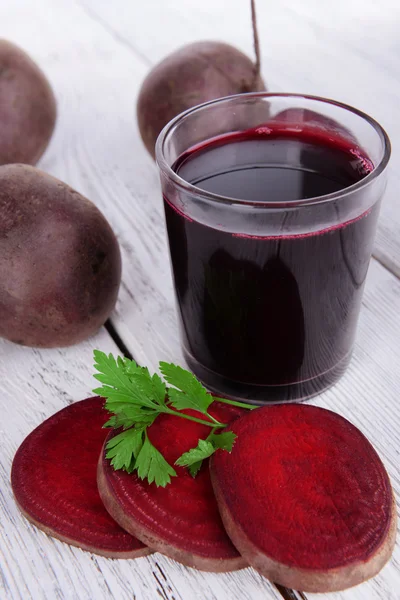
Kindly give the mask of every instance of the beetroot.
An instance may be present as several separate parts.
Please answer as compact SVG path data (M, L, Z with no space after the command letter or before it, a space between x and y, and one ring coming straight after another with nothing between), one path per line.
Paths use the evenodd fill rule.
M118 242L108 222L94 204L64 183L33 167L26 165L5 165L0 168L0 336L19 344L38 347L57 347L75 344L94 334L107 320L116 302L121 278L121 256Z
M70 544L106 557L123 558L131 558L147 555L150 551L141 542L125 532L112 519L105 509L99 496L96 483L96 467L100 451L107 433L102 427L108 418L108 414L103 408L104 400L98 397L94 397L72 404L55 414L40 425L26 438L17 451L13 462L11 476L12 487L18 506L26 518L46 533Z
M340 590L357 584L375 575L389 559L395 542L396 514L390 482L384 467L372 446L359 430L342 417L330 411L307 405L290 404L262 408L245 415L230 426L238 436L231 454L217 451L210 463L212 481L225 527L230 537L245 559L269 579L288 587L313 592L324 592Z
M137 114L140 134L147 149L154 159L156 139L163 127L173 118L185 110L207 101L244 92L261 91L267 89L260 75L260 57L254 5L254 0L252 0L253 33L256 56L256 63L251 62L250 58L234 47L225 43L210 41L196 42L185 46L172 53L152 69L142 84L137 103Z
M0 146L0 165L11 163L18 163L35 164L42 155L48 144L54 129L56 118L56 101L51 87L44 74L25 52L17 46L6 40L0 38L0 125L1 129Z
M156 550L188 566L208 571L221 572L235 570L245 566L245 562L231 543L223 527L211 485L207 463L203 465L195 480L185 468L176 466L177 477L173 477L170 484L163 488L139 479L136 473L130 474L121 470L115 471L103 454L99 463L98 477L99 491L105 506L116 521L125 529ZM183 420L172 415L161 415L149 429L148 434L151 441L172 465L182 453L197 445L199 437L205 438L210 431L208 427L188 420ZM243 410L214 403L209 412L225 423L240 415ZM192 411L183 411L194 416L202 416Z

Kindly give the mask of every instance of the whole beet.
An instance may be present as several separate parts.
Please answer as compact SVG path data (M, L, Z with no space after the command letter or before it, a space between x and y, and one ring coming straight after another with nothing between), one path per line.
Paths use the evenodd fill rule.
M39 347L51 347L72 345L95 333L108 317L116 302L121 273L121 261L118 243L109 224L95 205L65 184L33 167L25 165L8 165L0 167L0 336L20 344Z
M255 73L255 65L247 56L237 49L225 43L203 41L184 46L170 55L151 70L143 83L138 99L137 112L140 134L147 149L154 158L155 142L162 128L173 118L182 112L201 103L225 96L246 92L265 90L265 85L260 75Z
M155 153L155 143L160 132L169 121L185 110L205 102L226 96L249 92L264 91L266 87L260 75L260 54L254 0L251 0L252 22L256 63L251 62L250 58L236 48L226 43L211 41L201 41L186 45L171 54L152 69L142 84L137 103L137 115L140 134L147 149L154 159Z
M43 154L51 137L56 119L56 101L52 90L44 74L25 52L7 40L0 39L0 165L15 163L35 164Z

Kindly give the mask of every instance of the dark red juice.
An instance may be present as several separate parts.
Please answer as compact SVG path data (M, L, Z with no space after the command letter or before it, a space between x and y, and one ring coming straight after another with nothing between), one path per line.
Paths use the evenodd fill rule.
M209 388L233 397L249 398L257 401L286 400L314 395L338 379L348 364L354 339L357 320L374 237L379 203L356 218L342 222L337 217L335 203L327 203L326 211L332 211L332 222L340 223L320 230L300 233L296 229L297 212L282 211L282 235L255 236L222 230L225 224L205 225L174 209L173 202L165 197L165 210L172 265L181 324L185 357L192 370ZM352 146L352 141L322 134L320 130L286 131L269 127L265 134L254 130L213 140L182 155L172 168L185 180L201 189L226 197L255 202L288 202L321 196L342 190L362 180L373 168L371 162ZM288 222L296 233L287 233Z

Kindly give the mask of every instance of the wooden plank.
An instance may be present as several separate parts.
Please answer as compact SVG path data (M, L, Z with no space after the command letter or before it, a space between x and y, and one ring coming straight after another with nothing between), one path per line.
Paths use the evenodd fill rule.
M4 35L27 50L46 72L56 93L58 104L58 120L54 136L39 166L67 183L88 197L99 206L115 230L121 246L123 262L123 283L114 319L120 334L127 323L131 331L129 342L134 339L131 350L139 361L148 360L150 340L153 351L153 366L158 364L160 347L164 346L164 357L168 356L170 343L179 346L176 334L169 340L170 332L175 330L174 324L175 314L172 306L166 307L172 288L170 274L166 266L167 249L162 218L158 175L153 161L146 153L139 137L135 116L135 97L148 68L143 61L88 14L77 4L44 2L34 10L26 0L18 0L10 7L0 9ZM63 23L64 36L54 25L55 19ZM152 315L159 315L156 327L152 327ZM21 23L20 14L26 15Z
M179 347L175 324L175 311L168 300L173 292L169 270L158 175L153 161L147 154L139 137L135 116L135 98L148 67L127 46L119 42L81 8L65 2L57 4L57 18L62 20L65 31L73 32L73 42L54 28L54 5L48 0L47 9L44 1L33 15L26 0L19 0L4 14L4 30L9 38L27 49L47 73L56 93L59 110L57 127L49 147L39 166L72 186L96 203L111 223L119 239L123 261L123 282L113 321L119 333L125 338L125 329L129 328L129 348L138 360L156 366L159 360L170 356L170 346ZM29 23L29 34L25 27L19 28L19 15L26 12Z
M340 0L331 4L314 0L286 0L274 3L258 1L257 7L262 56L262 73L270 91L284 91L311 94L333 98L350 104L370 114L384 126L392 140L400 139L400 110L398 100L400 93L398 32L400 25L400 6L397 0L383 0L377 4L358 0ZM225 4L213 1L181 0L153 0L149 2L128 4L122 0L110 3L105 0L81 0L87 11L108 31L152 65L180 46L201 39L218 39L235 45L251 56L253 55L249 10L249 3L242 0L232 0L227 11ZM394 142L389 181L376 240L376 256L394 272L400 276L400 211L398 205L400 150Z
M113 166L119 177L131 191L132 213L136 218L130 224L135 251L129 251L129 242L124 245L131 255L118 308L114 321L120 333L139 361L155 368L158 361L164 359L182 361L178 340L168 265L167 249L163 235L163 218L157 190L158 186L153 178L151 164L141 171L141 180L136 180L136 170L131 172L120 164L116 166L114 161ZM367 411L365 402L374 403L374 395L386 394L387 401L396 415L396 385L387 387L392 378L378 366L386 361L386 353L383 346L378 357L374 352L374 344L369 332L380 331L384 339L391 324L382 320L382 312L388 311L399 293L399 284L388 272L376 263L372 264L360 327L360 332L354 360L348 373L335 389L327 393L331 397L341 399L340 410L347 405L350 398L360 398L359 382L365 381L360 389L369 390L370 395L364 402L362 411ZM398 588L398 549L392 562L376 580L346 593L346 597L373 598L383 597L394 598ZM375 444L379 438L387 441L385 420L379 419L380 429L376 427L371 428L370 437ZM384 290L385 294L377 311L377 303L370 299ZM395 468L387 464L398 492L398 478ZM143 199L150 204L148 212L142 210ZM370 361L364 364L366 348L369 348ZM397 332L393 332L392 346L396 344ZM385 444L380 450L385 458L386 448ZM342 593L331 598L345 598ZM378 365L373 368L374 360L378 360ZM374 310L368 308L372 302ZM127 14L121 21L126 22ZM396 448L396 440L391 440Z
M353 360L347 372L339 384L312 401L313 404L335 411L348 419L360 429L373 444L383 460L391 479L397 501L397 510L399 510L400 486L399 458L400 452L400 420L398 368L398 353L400 334L400 282L374 261L371 265L360 323L356 348ZM323 595L326 600L398 600L400 587L400 547L397 543L392 559L376 578L350 590ZM321 596L314 594L306 594L308 600L316 600ZM296 598L303 598L299 594L295 593Z
M97 336L82 344L64 350L39 350L20 347L2 340L0 344L0 375L2 383L0 403L2 446L0 465L0 598L7 600L51 600L57 599L101 600L117 598L123 600L153 600L158 597L164 600L176 600L240 598L248 600L258 599L279 599L280 595L273 586L250 568L234 574L206 574L187 568L158 554L135 560L114 560L102 558L69 546L49 537L27 522L15 505L9 480L12 460L16 450L26 435L46 418L69 403L91 395L90 391L95 382L92 378L92 352L95 347L116 353L117 349L104 329Z
M154 368L160 359L181 361L156 169L140 143L134 116L135 95L147 68L145 61L135 56L121 33L114 33L81 8L68 2L43 2L33 8L27 1L17 0L0 11L4 35L25 47L43 66L54 85L59 102L60 116L56 134L42 163L43 168L62 178L95 201L108 217L117 232L123 249L124 265L124 283L114 321L125 341L140 361ZM52 541L26 524L14 509L8 484L2 484L1 499L7 527L2 533L0 550L7 561L3 589L14 598L133 598L188 598L267 598L276 596L274 589L251 570L224 576L195 573L164 558L143 558L138 563L100 559ZM381 355L375 357L380 368L366 369L364 342L359 342L351 372L330 394L339 395L343 405L366 389L380 400L387 393L391 419L397 419L393 379L381 364L395 364L382 345ZM368 313L368 291L361 328L368 340L375 328L381 332L384 340L392 335L392 350L398 327L381 319L383 310L388 315L399 293L398 284L383 268L374 264L369 286L377 293L379 287L385 290L378 313ZM80 360L80 350L72 349L60 358L68 364L68 374L60 378L61 365L54 350L46 360L56 362L48 381L62 392L79 399L87 388L72 384L78 373L86 373L92 347L89 343ZM173 27L162 11L157 28L151 28L150 44L158 36L158 47L168 41L178 43L182 32L189 32L209 9L208 0L197 7L188 2L183 24L177 19ZM120 11L117 1L112 10L119 15L121 28L132 21L132 15L137 16L130 37L147 34L146 23L157 21L156 4L145 3L146 19L141 21L137 2ZM21 349L6 343L3 350L4 378L8 386L7 405L1 407L10 426L6 408L19 389L20 369L11 370L11 348L18 350L18 363ZM10 425L21 436L13 442L13 450L33 425L46 415L38 401L22 407L17 425ZM367 599L380 590L389 591L385 598L393 598L398 588L398 557L396 553L394 575L388 579L385 570L380 588L374 583L361 586ZM397 444L385 431L387 423L380 419L371 429L374 443L380 437L385 457L391 455L384 442ZM28 350L24 357L24 369L43 374L43 353ZM202 37L210 37L216 12L210 12ZM1 465L4 481L8 480L11 455ZM286 61L285 57L274 63L276 80ZM292 56L301 55L305 66L307 54L293 44ZM46 394L47 384L43 388L37 375L37 398ZM108 338L96 338L96 344L107 350ZM231 14L238 11L229 9L224 27L230 31ZM25 403L32 394L26 386ZM101 9L106 2L89 5ZM385 277L382 281L374 276L375 271ZM30 352L37 362L29 363ZM359 374L353 382L354 368ZM282 50L288 43L281 39Z
M400 484L399 457L400 453L400 416L398 367L400 328L400 282L391 275L381 266L373 262L370 269L354 358L348 371L338 385L316 399L312 403L335 411L347 418L359 428L375 446L383 461L391 478L399 510ZM351 600L398 600L400 589L400 547L398 542L392 559L379 575L369 582L351 590ZM326 600L345 600L349 598L350 591L325 595ZM317 595L307 594L307 598L317 600Z
M133 59L132 52L120 45L78 6L65 2L43 1L34 8L27 1L17 0L12 5L0 7L3 34L26 49L41 65L54 85L59 105L59 118L56 132L49 149L41 163L42 168L62 178L94 199L106 214L119 234L124 256L124 277L128 280L130 271L139 272L138 291L132 290L124 283L128 298L138 292L142 310L147 310L142 296L154 298L152 285L157 278L148 276L152 268L152 259L158 260L163 233L160 227L147 240L139 235L144 213L152 229L151 202L159 204L158 196L149 200L140 186L136 190L137 207L132 211L130 185L118 169L122 166L129 173L136 172L133 182L140 181L144 171L156 187L157 177L153 164L143 151L133 124L134 93L145 71L142 61ZM133 561L109 560L86 553L51 539L32 526L21 516L14 503L9 482L11 463L16 449L27 433L45 418L71 401L87 397L92 387L92 349L97 347L107 351L118 351L104 330L85 343L69 349L42 351L22 348L4 341L0 342L0 372L2 376L2 393L0 397L0 411L2 415L2 454L0 462L0 598L30 600L78 599L83 600L124 599L153 600L158 597L166 600L221 599L229 597L251 600L281 598L275 588L250 568L235 574L220 575L197 572L159 555ZM125 311L141 318L133 301L126 304ZM146 325L136 340L147 345ZM164 309L165 300L162 292L158 297L160 314ZM161 327L158 334L168 343Z

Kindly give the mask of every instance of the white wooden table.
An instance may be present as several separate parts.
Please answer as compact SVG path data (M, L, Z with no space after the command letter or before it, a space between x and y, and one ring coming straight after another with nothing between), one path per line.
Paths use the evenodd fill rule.
M124 344L137 361L155 369L159 360L181 362L157 170L140 141L135 116L135 102L140 85L150 66L181 44L200 39L221 39L236 45L252 55L248 0L58 0L3 0L0 4L0 34L25 48L47 73L58 99L59 115L55 136L39 166L65 181L95 202L109 219L119 239L123 255L123 281L112 324ZM333 388L312 402L339 412L358 426L375 445L389 471L395 491L400 498L400 279L400 3L396 0L337 0L327 3L319 0L257 0L264 76L270 90L310 93L348 102L369 113L385 126L394 144L390 177L365 294L354 358L346 376ZM136 560L107 560L55 541L27 523L14 505L9 481L11 462L19 443L41 421L70 402L89 396L92 386L92 349L119 352L107 329L102 329L95 337L70 349L38 351L1 341L0 450L0 599L157 600L268 600L282 598L281 591L251 569L225 575L196 572L158 554ZM375 579L346 592L323 595L326 600L390 600L400 599L400 539L391 561ZM282 591L286 599L315 598L313 594Z

